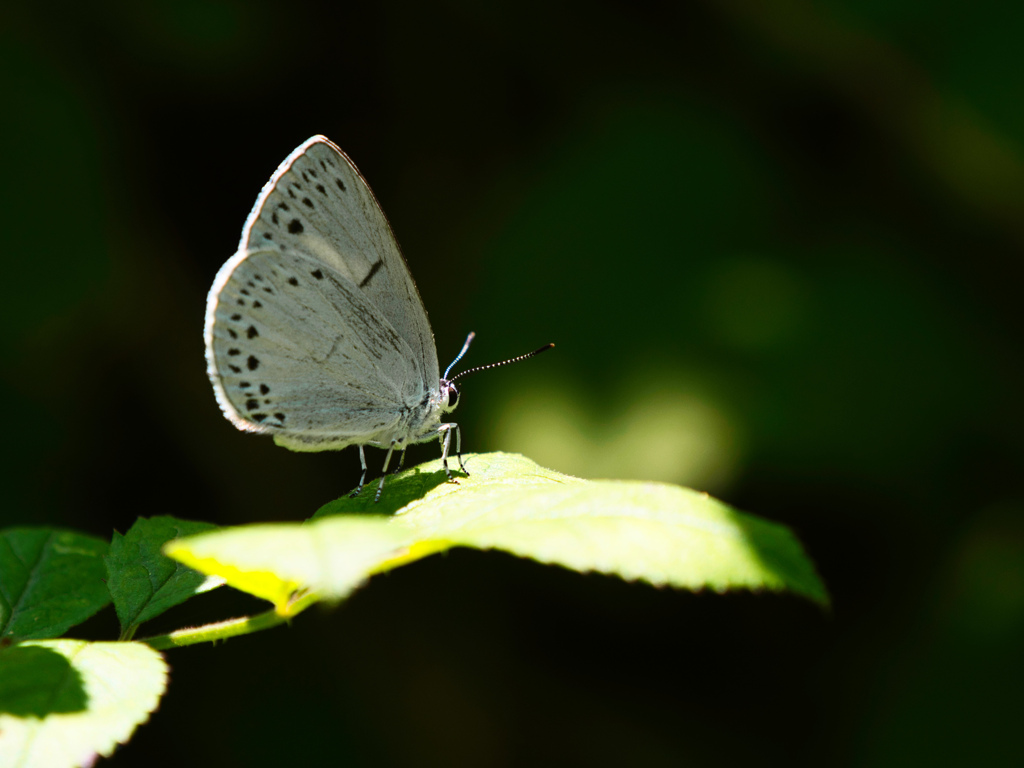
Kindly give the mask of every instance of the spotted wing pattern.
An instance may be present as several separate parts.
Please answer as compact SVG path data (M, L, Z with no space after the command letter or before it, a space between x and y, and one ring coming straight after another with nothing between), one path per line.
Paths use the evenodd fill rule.
M390 440L406 433L413 408L438 387L438 367L432 334L423 305L388 224L365 181L338 148L322 137L314 137L294 151L264 188L246 224L240 249L220 270L208 297L206 327L208 371L223 411L237 427L249 431L274 433L276 441L294 450L321 450Z

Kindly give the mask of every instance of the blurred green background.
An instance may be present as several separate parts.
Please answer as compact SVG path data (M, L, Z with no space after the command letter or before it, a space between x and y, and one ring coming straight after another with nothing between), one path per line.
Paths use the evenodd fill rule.
M356 483L357 453L298 455L234 430L218 411L203 365L204 298L218 266L232 254L248 211L277 164L308 135L326 133L360 165L392 222L428 308L443 364L477 331L468 366L503 359L554 340L558 350L534 361L466 380L458 414L467 451L518 450L545 465L582 476L647 478L686 484L796 529L834 595L830 615L789 596L688 594L570 573L494 553L452 552L378 579L336 611L307 614L288 629L170 654L172 684L160 710L111 765L619 766L1024 764L1024 564L1021 258L1024 254L1024 10L1020 3L853 2L342 3L150 1L6 8L0 29L5 293L0 304L0 380L7 431L0 524L62 524L106 537L143 515L170 514L227 525L262 520L300 520ZM222 590L166 616L167 628L260 609ZM115 620L106 614L71 634L111 638ZM433 443L409 454L413 462L437 455Z

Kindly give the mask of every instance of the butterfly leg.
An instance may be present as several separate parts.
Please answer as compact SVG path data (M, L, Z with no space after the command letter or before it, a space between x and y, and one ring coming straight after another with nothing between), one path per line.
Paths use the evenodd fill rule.
M364 448L362 445L358 446L362 471L362 473L357 488L350 493L350 498L358 496L362 489L366 478L367 467L365 457Z
M442 424L439 429L439 439L441 443L443 467L449 482L454 482L448 466L447 459L450 437L450 424Z
M470 473L465 469L461 454L461 430L458 424L453 424L456 434L456 451L461 471L462 470L468 477Z
M385 459L382 475L374 500L375 503L379 501L383 488L389 465L395 446L395 441L392 441Z
M397 474L401 471L404 465L404 461L406 453L407 445L403 446L398 465L393 472L393 474Z
M448 457L450 446L451 432L453 427L458 433L458 425L451 423L441 424L441 432L444 434L439 434L442 446L442 463L449 482L454 483L459 482L454 479L448 466ZM461 439L460 436L457 440L457 448L460 445ZM462 466L461 454L459 460Z

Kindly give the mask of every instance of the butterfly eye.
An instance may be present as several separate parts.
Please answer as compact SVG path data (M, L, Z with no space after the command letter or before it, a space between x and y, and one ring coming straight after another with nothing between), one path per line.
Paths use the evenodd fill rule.
M442 406L445 410L450 411L456 407L460 394L455 384L448 380L443 378L440 380L439 393L442 404L447 403Z

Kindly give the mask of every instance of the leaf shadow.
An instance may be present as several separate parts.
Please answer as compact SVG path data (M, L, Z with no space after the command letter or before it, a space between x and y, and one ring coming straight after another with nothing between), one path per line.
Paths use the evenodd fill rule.
M379 502L374 501L380 479L379 477L367 483L357 497L346 495L327 503L317 510L310 519L316 519L342 514L367 514L391 516L414 500L421 498L435 488L448 482L447 476L443 469L435 471L427 471L424 464L404 470L396 475L388 475ZM452 476L456 482L468 475L457 469L453 469Z
M830 610L830 597L826 586L817 572L813 562L807 555L795 534L786 526L729 508L730 517L740 530L743 541L751 556L757 560L765 570L773 574L787 590L810 599L826 610Z
M89 699L81 675L65 656L51 649L38 646L13 646L0 652L0 712L18 717L36 717L40 719L53 714L63 714L86 711Z

